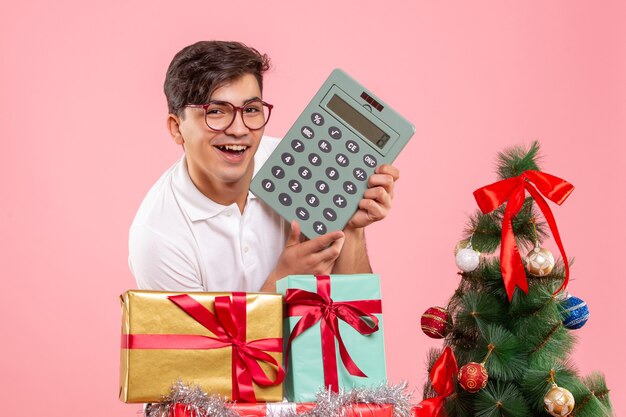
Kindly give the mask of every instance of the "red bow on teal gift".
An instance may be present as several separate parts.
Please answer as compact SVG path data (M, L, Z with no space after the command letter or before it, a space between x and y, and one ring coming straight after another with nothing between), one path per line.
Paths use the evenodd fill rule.
M339 329L339 320L344 321L362 335L369 335L379 330L378 319L374 314L382 312L381 300L334 301L331 297L331 290L330 277L325 275L316 275L317 292L315 293L300 289L288 289L285 296L286 316L302 316L292 331L287 346L287 355L293 340L316 323L320 322L320 327L323 361L325 387L330 387L331 391L338 392L339 388L335 343L337 339L341 361L351 375L363 377L367 376L356 364L351 357L342 339Z

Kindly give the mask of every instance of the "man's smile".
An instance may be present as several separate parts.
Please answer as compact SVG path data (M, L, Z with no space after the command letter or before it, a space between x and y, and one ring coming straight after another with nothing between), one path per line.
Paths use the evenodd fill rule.
M237 162L241 161L247 150L250 149L250 146L241 144L227 144L223 145L213 145L224 158L230 162Z

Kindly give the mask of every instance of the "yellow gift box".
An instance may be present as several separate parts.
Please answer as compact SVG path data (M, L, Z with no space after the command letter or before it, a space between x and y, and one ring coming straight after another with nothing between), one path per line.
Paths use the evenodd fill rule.
M129 290L121 296L122 312L122 339L120 381L120 399L126 403L145 402L159 402L169 393L173 384L179 380L199 387L209 394L217 394L239 402L281 401L283 397L282 382L285 373L282 367L282 298L281 294L255 293L183 293L136 290Z

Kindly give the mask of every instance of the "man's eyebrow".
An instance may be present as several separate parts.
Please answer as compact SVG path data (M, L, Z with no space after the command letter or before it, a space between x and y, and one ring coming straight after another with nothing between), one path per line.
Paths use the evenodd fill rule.
M253 97L244 101L243 104L246 104L252 101L259 100L261 100L261 98L257 96Z

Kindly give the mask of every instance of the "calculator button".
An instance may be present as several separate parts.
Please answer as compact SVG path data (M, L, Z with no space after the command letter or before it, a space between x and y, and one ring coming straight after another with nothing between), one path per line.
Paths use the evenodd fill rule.
M313 113L311 116L311 119L314 124L318 126L320 126L324 124L324 118L321 114L317 113Z
M308 158L310 163L315 166L320 166L322 162L322 160L320 156L314 153L310 153Z
M278 198L279 198L279 202L285 206L289 206L292 204L292 200L290 196L289 195L285 193L281 193Z
M344 197L338 194L333 197L333 201L337 207L342 208L346 207L347 203L347 202Z
M308 220L309 218L309 213L306 209L302 207L298 207L296 210L296 215L299 219L304 220Z
M367 178L367 176L364 170L360 168L356 168L353 170L353 174L356 179L361 181L365 181Z
M319 204L319 198L313 194L309 194L306 196L306 200L309 205L313 207L317 207Z
M312 139L314 136L314 132L311 127L305 126L301 129L301 131L302 135L308 139Z
M339 173L336 168L330 167L328 167L325 172L326 172L327 177L332 180L335 180L339 178Z
M371 155L368 154L364 156L363 160L365 164L372 168L376 166L377 165L377 161L375 157Z
M317 221L313 223L313 228L315 232L321 235L325 234L327 229L323 222L319 222L321 221Z
M280 179L284 178L285 174L283 168L279 166L274 166L271 171L275 178Z
M281 155L281 159L285 164L290 166L294 164L295 160L293 156L289 153L286 152Z
M343 188L345 192L352 195L356 193L357 189L356 185L353 183L349 181L345 181L343 185Z
M290 190L295 193L299 193L302 189L301 184L296 180L290 180L288 184Z
M349 165L349 159L343 154L337 154L336 158L335 159L338 164L343 167L345 167Z
M262 182L262 185L263 189L269 192L273 192L275 189L275 187L272 181L268 179L264 179Z
M331 138L336 139L336 140L341 138L342 137L342 133L340 129L334 126L333 126L328 129L328 134L329 134Z
M318 145L321 151L327 153L331 151L332 150L332 146L331 145L328 141L324 140L321 140Z
M298 171L300 175L303 179L310 179L312 176L311 170L308 168L304 167L300 167Z
M301 152L304 151L305 148L303 143L299 140L296 139L291 142L291 146L293 150L297 152Z
M329 221L335 221L336 219L336 215L335 211L329 208L327 208L323 210L323 216Z
M327 183L321 180L318 180L315 185L317 190L321 193L325 194L328 193L329 189L329 187Z
M352 153L358 153L359 151L359 146L356 142L352 140L348 140L346 143L346 149Z

